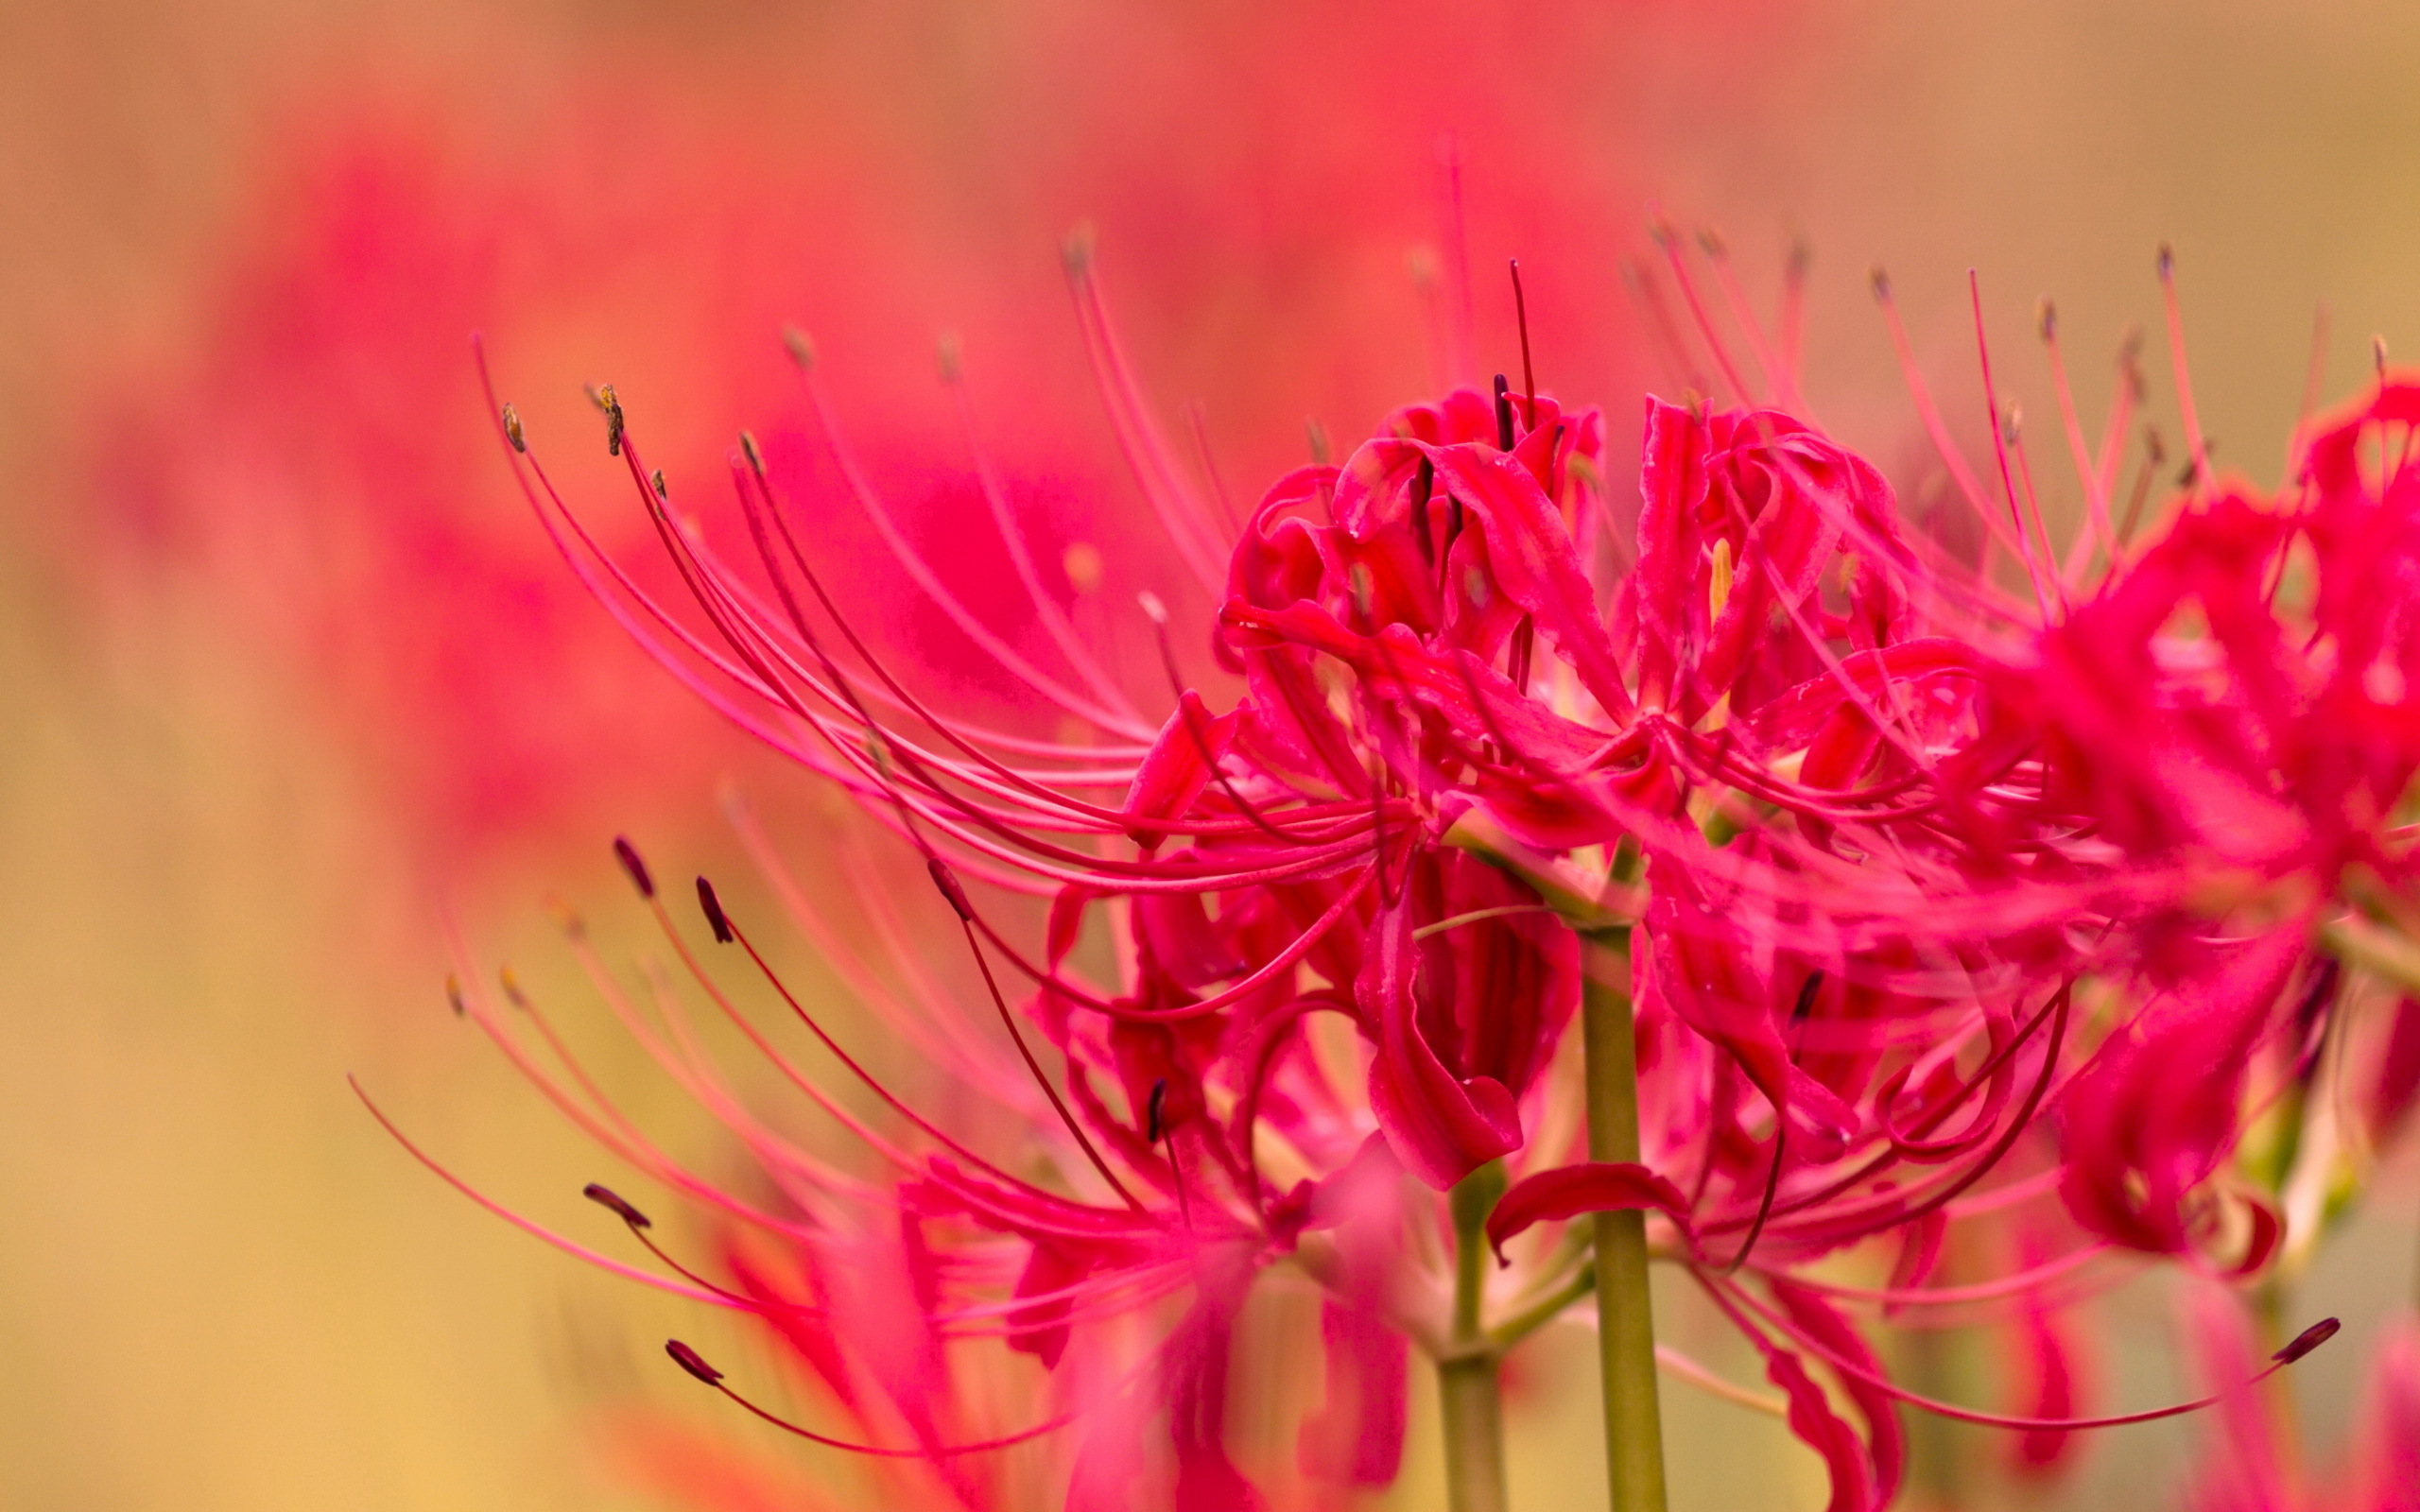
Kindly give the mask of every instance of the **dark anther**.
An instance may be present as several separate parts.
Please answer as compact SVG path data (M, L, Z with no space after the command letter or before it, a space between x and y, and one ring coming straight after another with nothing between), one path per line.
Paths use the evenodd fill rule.
M2273 1359L2279 1364L2291 1364L2305 1357L2333 1337L2342 1329L2341 1320L2330 1316L2312 1325L2273 1354Z
M1436 552L1428 513L1428 506L1434 485L1434 465L1425 455L1420 461L1415 479L1411 501L1411 514L1415 539L1425 564L1434 566Z
M1506 377L1498 372L1494 379L1495 405L1499 449L1508 453L1514 447L1513 420Z
M723 1378L721 1372L702 1359L689 1345L676 1339L666 1341L666 1350L668 1356L686 1372L700 1382L709 1385L718 1385Z
M1878 301L1889 302L1892 293L1892 284L1887 270L1877 265L1870 271L1870 284L1874 298Z
M804 332L795 326L786 326L782 333L782 339L790 357L802 370L811 369L816 362L816 352L811 340Z
M976 917L970 902L955 873L941 857L928 857L928 870L934 883L962 922L972 923Z
M2158 248L2156 261L2158 275L2163 281L2172 278L2174 258L2172 245L2163 241Z
M582 1194L588 1199L613 1211L633 1229L644 1229L651 1227L651 1222L646 1214L613 1191L601 1184L591 1182L584 1187Z
M508 403L501 406L501 419L508 439L517 453L527 453L526 435L515 406Z
M752 472L761 478L765 473L765 467L760 450L752 433L743 430L739 436L739 444L745 459Z
M707 878L701 875L695 879L699 902L717 943L730 944L735 938L735 933L713 886Z
M1790 1018L1793 1026L1805 1022L1812 1010L1824 981L1824 974L1820 969L1810 972L1799 990Z
M652 900L655 896L655 888L650 873L631 841L626 836L616 836L613 843L614 854L644 900Z
M604 413L607 420L609 455L618 456L621 452L621 444L625 427L625 415L611 384L597 385L592 395L594 401Z
M445 992L453 1013L458 1018L466 1014L466 1005L458 976L449 973L445 982Z
M2047 342L2055 338L2057 324L2057 313L2054 301L2046 296L2040 300L2037 308L2037 321L2041 338Z
M665 474L660 468L650 472L650 486L659 499L668 499L668 487Z
M1164 1116L1167 1087L1167 1079L1161 1078L1154 1081L1147 1101L1147 1143L1156 1145L1165 1131Z

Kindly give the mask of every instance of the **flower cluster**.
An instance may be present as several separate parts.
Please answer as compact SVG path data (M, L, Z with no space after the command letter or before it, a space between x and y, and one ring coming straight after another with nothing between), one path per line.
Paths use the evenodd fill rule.
M1214 608L1204 668L1159 598L1142 604L1157 657L1119 661L1076 630L1004 498L991 511L1055 665L974 617L895 529L885 534L942 609L1062 723L1051 739L954 719L862 637L819 569L807 518L745 437L733 457L738 552L674 510L610 388L608 437L694 604L661 603L600 551L501 406L512 464L544 526L604 604L679 677L752 734L844 789L923 861L940 899L904 938L951 931L981 971L978 1006L886 988L746 817L741 831L804 929L930 1068L920 1096L886 1085L770 968L756 936L700 878L704 926L881 1108L803 1074L673 919L634 849L618 850L698 988L888 1169L872 1180L779 1135L715 1075L664 989L654 1025L574 933L602 992L762 1166L766 1196L737 1194L682 1168L475 987L457 1000L613 1153L714 1218L720 1274L684 1268L623 1197L591 1188L671 1272L605 1264L765 1321L849 1428L784 1426L876 1457L899 1504L1025 1505L1032 1462L988 1452L1052 1436L1070 1506L1263 1504L1225 1442L1231 1337L1258 1278L1285 1269L1319 1289L1326 1403L1300 1425L1298 1467L1312 1481L1379 1486L1398 1472L1411 1349L1462 1380L1593 1292L1611 1307L1624 1230L1703 1292L1762 1357L1778 1399L1742 1390L1665 1347L1665 1370L1773 1408L1827 1463L1836 1512L1889 1503L1906 1466L1903 1405L2020 1430L2029 1460L2055 1458L2070 1431L2208 1404L2083 1416L2056 1312L2150 1258L2228 1278L2259 1275L2308 1222L2245 1155L2246 1130L2297 1097L2351 1011L2413 986L2405 792L2420 761L2420 483L2407 467L2420 386L2388 380L2333 422L2306 424L2280 491L2212 475L2184 386L2188 467L2152 527L2137 529L2158 448L2122 514L2113 503L2140 379L2127 371L2099 449L2087 444L2044 318L2084 508L2073 540L2051 538L2014 414L1993 407L1991 472L1971 468L1910 371L1980 550L1910 527L1881 472L1829 438L1798 400L1788 346L1748 327L1758 387L1702 318L1699 336L1738 402L1647 400L1635 523L1614 509L1603 414L1537 393L1525 378L1397 409L1345 458L1290 472L1231 526L1154 429L1082 257L1070 265L1111 417L1146 495ZM2009 1320L2036 1353L2034 1409L2008 1415L1926 1400L1893 1379L1868 1337L1872 1319ZM1049 1374L1048 1408L1003 1420L970 1352L1028 1355ZM885 516L804 341L793 343L815 423L860 506ZM2401 1013L2370 1109L2392 1117L2415 1080ZM1671 280L1695 312L1694 264L1668 241ZM2325 1341L2326 1322L2274 1351L2273 1371ZM728 1392L722 1373L677 1343L682 1366Z

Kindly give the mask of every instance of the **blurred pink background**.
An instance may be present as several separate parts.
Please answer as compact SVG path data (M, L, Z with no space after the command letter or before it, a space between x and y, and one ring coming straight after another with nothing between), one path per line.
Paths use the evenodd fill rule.
M1619 266L1646 249L1645 206L1722 228L1755 297L1768 300L1794 235L1815 249L1807 385L1819 414L1886 464L1912 456L1908 413L1865 279L1887 262L1946 403L1975 410L1962 278L1979 266L2014 387L2048 402L2030 330L2034 295L2053 292L2091 404L2124 325L2155 313L2152 248L2176 244L2204 420L2223 462L2273 475L2300 395L2315 305L2332 311L2331 393L2367 372L2369 333L2420 346L2420 156L2399 87L2420 18L2380 6L1789 3L1115 7L1105 0L823 5L61 3L30 0L0 53L0 467L9 477L0 658L16 714L0 760L8 929L0 1051L0 1503L35 1508L651 1507L627 1473L630 1414L658 1400L779 1463L785 1452L694 1400L651 1354L672 1311L541 1250L452 1198L386 1143L343 1087L359 1071L448 1156L542 1216L571 1212L595 1163L444 1013L433 920L444 902L550 985L540 900L553 890L627 928L603 842L627 828L670 856L728 857L714 794L727 779L769 795L802 835L821 827L814 799L673 690L578 593L509 489L468 364L474 327L550 460L597 518L632 525L579 386L613 380L683 499L718 495L723 450L743 424L782 447L801 422L776 333L786 319L810 328L868 454L913 526L969 508L962 447L933 366L937 333L958 332L983 432L1035 513L1108 558L1103 596L1165 585L1089 384L1059 262L1062 236L1089 222L1126 338L1167 424L1195 403L1227 488L1244 497L1304 454L1306 421L1348 440L1446 360L1410 268L1441 256L1439 136L1462 152L1480 371L1512 362L1503 257L1524 261L1543 385L1607 404L1619 438L1656 366ZM2356 1329L2338 1359L2295 1378L2322 1444L2346 1414L2366 1321L2411 1289L2413 1183L2398 1171L2296 1284ZM1776 1424L1670 1389L1677 1506L1820 1505L1820 1474ZM1590 1481L1585 1371L1563 1344L1541 1349L1515 1432L1515 1501L1546 1508ZM836 510L824 542L887 637L979 705L979 672L954 633L908 602L860 517ZM1979 1480L1965 1505L2155 1503L2186 1440L2153 1429L2110 1438L2055 1492ZM2146 1295L2106 1308L2099 1348L2117 1392L2168 1390L2168 1311ZM942 552L980 608L983 543ZM1962 1390L1986 1379L1961 1355L1940 1366Z

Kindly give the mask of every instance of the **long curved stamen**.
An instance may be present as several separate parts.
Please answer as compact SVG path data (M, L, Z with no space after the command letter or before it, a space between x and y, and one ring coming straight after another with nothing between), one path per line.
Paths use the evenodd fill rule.
M2204 1410L2226 1400L2230 1393L2220 1393L2158 1408L2094 1418L2050 1418L1989 1413L1946 1402L1907 1390L1849 1359L1795 1325L1737 1283L1719 1281L1701 1271L1692 1271L1719 1305L1740 1328L1754 1328L1740 1309L1741 1305L1758 1314L1768 1326L1838 1371L1898 1400L1936 1416L1984 1426L2031 1431L2091 1430L2154 1421ZM2342 1326L2332 1316L2312 1325L2274 1354L2268 1365L2236 1385L2238 1392L2256 1385L2303 1358L2332 1338Z
M1969 282L1978 352L1987 414L1990 420L1994 450L2020 559L2024 565L2044 626L2053 623L2042 565L2038 562L2020 510L2015 488L2012 479L2006 434L1993 379L1982 312L1978 273L1970 267Z
M1723 340L1711 320L1687 269L1685 257L1674 229L1658 212L1651 214L1649 235L1661 251L1699 335L1736 396L1744 404L1754 404L1754 392L1741 377Z
M1065 1105L1057 1089L1039 1063L1015 1022L979 943L974 926L977 914L959 882L937 855L927 861L935 885L959 919L968 945L1001 1020L1034 1079L1046 1094L1054 1111L1094 1168L1132 1211L1141 1212L1145 1208L1112 1170Z
M2205 495L2208 489L2208 444L2201 427L2188 370L2179 299L2175 288L2173 249L2165 242L2159 246L2156 262L2173 375L2192 477L2191 487L2197 497Z
M988 1439L967 1443L925 1445L914 1448L886 1447L820 1434L768 1411L727 1384L721 1372L704 1361L692 1348L678 1340L669 1340L666 1351L684 1372L716 1390L755 1417L797 1437L825 1447L873 1457L906 1459L944 1459L999 1451L1037 1439L1076 1422L1080 1414L1067 1412L1030 1428Z

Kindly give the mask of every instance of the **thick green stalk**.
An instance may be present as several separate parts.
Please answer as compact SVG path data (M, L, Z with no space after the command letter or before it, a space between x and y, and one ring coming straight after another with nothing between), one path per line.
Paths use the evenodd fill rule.
M1484 1234L1484 1222L1505 1189L1507 1177L1500 1161L1483 1166L1454 1187L1448 1198L1456 1233L1454 1293L1450 1338L1438 1365L1449 1512L1505 1512L1508 1506L1500 1390L1500 1352L1482 1329L1483 1280L1490 1252Z
M1594 1214L1595 1265L1599 1320L1599 1354L1611 1504L1615 1512L1665 1512L1667 1504L1644 1212L1629 1211ZM1640 1154L1636 1070L1632 1005L1627 992L1612 984L1629 975L1618 946L1591 939L1585 948L1616 958L1597 960L1583 978L1583 1051L1585 1056L1588 1152L1594 1161L1636 1162Z

